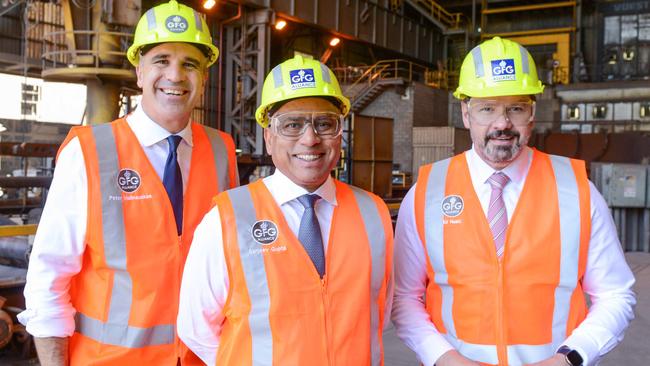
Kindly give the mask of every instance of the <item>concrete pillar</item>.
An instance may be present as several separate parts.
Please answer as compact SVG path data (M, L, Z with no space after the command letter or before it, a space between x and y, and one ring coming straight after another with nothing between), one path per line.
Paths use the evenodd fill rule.
M103 82L98 79L87 79L86 85L87 85L86 123L87 124L98 124L112 121L118 117L119 110L120 86L119 82Z

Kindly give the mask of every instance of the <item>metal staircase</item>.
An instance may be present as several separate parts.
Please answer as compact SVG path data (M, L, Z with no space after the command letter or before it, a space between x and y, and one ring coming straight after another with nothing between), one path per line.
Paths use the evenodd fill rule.
M351 100L351 108L352 112L357 113L363 110L385 90L391 87L398 86L404 86L411 82L415 81L423 83L435 88L446 88L447 83L443 79L447 74L443 71L439 71L433 70L425 66L401 59L387 60L380 61L373 65L368 67L334 69L338 79L345 83L349 80L355 80L344 90L344 94Z
M366 86L356 95L351 104L351 111L354 113L358 113L364 109L386 89L392 86L401 86L406 84L406 81L402 78L396 78L394 79L379 79Z

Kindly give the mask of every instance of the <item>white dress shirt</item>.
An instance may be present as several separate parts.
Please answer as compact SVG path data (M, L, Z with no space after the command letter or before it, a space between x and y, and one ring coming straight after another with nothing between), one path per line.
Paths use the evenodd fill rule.
M74 318L75 310L70 302L69 288L71 278L81 270L86 235L88 186L84 159L79 140L75 137L60 151L47 199L35 238L32 252L30 258L25 289L26 310L18 315L19 321L26 326L28 332L37 337L67 337L72 335L75 329ZM132 130L157 174L162 179L164 168L168 154L168 144L166 138L171 134L147 116L139 106L135 111L126 118L129 126ZM184 187L188 180L192 149L192 135L191 126L189 122L186 127L176 135L183 137L177 151Z
M602 196L589 181L591 204L591 234L585 275L582 285L592 304L586 318L563 343L581 354L584 359L584 365L593 365L622 340L624 331L634 317L633 308L636 302L632 288L634 277L625 259L610 212ZM395 295L392 319L396 327L398 336L414 351L425 366L431 366L446 352L453 348L442 334L438 332L425 309L423 298L427 285L426 255L417 231L414 208L415 184L405 196L400 209L395 234ZM503 196L509 221L515 208L532 161L532 150L526 147L519 157L502 170L511 180L503 189ZM466 155L472 183L486 215L492 187L486 181L495 171L480 158L473 148Z
M187 260L181 286L179 311L177 326L179 336L184 343L208 365L215 363L224 316L222 312L229 290L229 278L224 255L221 224L218 208L214 207L197 227ZM274 200L281 210L291 230L297 237L304 208L296 199L309 192L294 183L277 169L273 175L264 178L263 182L269 190ZM332 178L329 179L315 191L322 199L316 201L315 210L321 230L325 253L327 251L331 222L334 209L337 205L335 185ZM391 296L387 296L386 307L386 314L390 313ZM389 289L389 294L392 294L392 285Z

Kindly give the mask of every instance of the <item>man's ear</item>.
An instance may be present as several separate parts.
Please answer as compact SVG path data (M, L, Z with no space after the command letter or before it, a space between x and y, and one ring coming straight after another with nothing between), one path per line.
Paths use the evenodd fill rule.
M272 146L273 144L272 139L272 135L270 129L270 127L266 127L268 128L264 128L264 137L266 149L268 154L271 155L272 155Z
M142 88L143 86L143 80L142 69L141 64L142 66L142 62L141 59L138 65L135 69L137 78L137 83L138 87Z
M461 104L461 113L464 127L468 129L470 128L469 118L469 114L468 103L464 100L462 100L460 104Z

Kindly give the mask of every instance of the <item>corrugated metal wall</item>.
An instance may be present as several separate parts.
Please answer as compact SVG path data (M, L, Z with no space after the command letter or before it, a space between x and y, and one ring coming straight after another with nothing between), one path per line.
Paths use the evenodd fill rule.
M650 218L649 179L650 166L638 164L591 163L591 180L601 193L610 208L622 246L625 251L637 251L650 252Z
M451 157L471 148L471 140L469 130L451 127L413 127L413 176L415 182L420 166Z
M24 31L26 28L27 50L26 48L27 62L32 67L40 65L40 58L42 53L45 34L64 30L64 23L61 5L51 2L31 2L27 8L27 24L25 24L24 17L26 5L22 5L12 10L8 13L0 17L0 52L3 63L21 63L24 51L25 43ZM14 72L22 71L22 69L13 69ZM60 45L61 49L65 45Z

